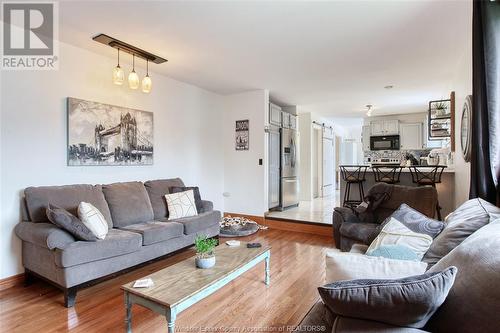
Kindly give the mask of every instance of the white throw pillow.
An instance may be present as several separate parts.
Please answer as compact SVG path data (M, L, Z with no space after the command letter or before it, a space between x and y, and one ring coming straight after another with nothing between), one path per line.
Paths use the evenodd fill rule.
M78 217L87 228L99 239L104 239L108 232L108 225L104 217L100 211L96 207L89 203L85 202L81 202L78 207Z
M415 275L423 274L427 268L427 264L423 262L410 261L406 260L390 259L382 257L373 257L358 253L340 252L328 251L325 258L326 268L326 283L330 283L342 280L363 279L391 279L402 278Z
M187 191L174 193L164 195L166 199L169 215L168 220L176 219L186 217L194 216L198 215L198 214L194 198L194 193L192 189Z
M421 260L432 244L433 238L426 234L414 232L394 218L391 218L389 222L384 226L379 234L370 245L366 253L369 253L382 245L403 245L411 249L418 257Z

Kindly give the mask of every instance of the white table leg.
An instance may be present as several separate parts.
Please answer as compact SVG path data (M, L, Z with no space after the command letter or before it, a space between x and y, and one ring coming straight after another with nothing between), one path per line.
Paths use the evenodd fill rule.
M175 333L175 326L176 314L176 310L174 309L168 309L166 315L167 322L168 326L168 333Z
M270 283L270 253L265 259L265 281L266 285L269 285Z

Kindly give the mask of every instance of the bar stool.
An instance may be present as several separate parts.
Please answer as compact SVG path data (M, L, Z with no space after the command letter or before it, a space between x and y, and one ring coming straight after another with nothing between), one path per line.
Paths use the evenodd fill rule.
M363 201L364 197L364 191L363 184L366 180L365 177L368 166L354 165L341 165L340 168L342 178L346 183L346 188L344 193L343 204L344 207L354 207L358 205ZM358 188L359 200L351 199L350 194L352 184L358 184ZM346 169L349 168L350 170Z
M439 166L430 166L432 167L427 166L423 167L413 166L409 167L413 183L417 184L417 186L431 186L436 188L436 184L441 183L441 177L444 170L447 166L443 166L437 165ZM436 209L437 215L439 220L442 220L441 213L441 208L439 204L439 199L437 202Z
M375 165L372 165L372 171L374 176L375 182L381 182L389 184L395 184L400 182L400 178L402 167L400 166Z

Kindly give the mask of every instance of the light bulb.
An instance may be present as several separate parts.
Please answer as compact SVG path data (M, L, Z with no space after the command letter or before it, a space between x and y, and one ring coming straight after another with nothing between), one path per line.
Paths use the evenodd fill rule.
M124 80L124 72L122 68L119 65L115 67L113 71L113 83L117 85L122 85Z
M151 91L152 85L152 81L151 79L148 75L144 77L142 81L142 91L145 93L149 93Z
M128 78L129 88L132 89L138 89L139 85L139 78L137 73L136 73L134 69L129 75Z

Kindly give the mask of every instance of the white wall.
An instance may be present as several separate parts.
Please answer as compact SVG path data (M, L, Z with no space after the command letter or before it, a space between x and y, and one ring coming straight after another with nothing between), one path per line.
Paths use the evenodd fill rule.
M226 212L262 216L267 210L267 175L268 171L267 160L267 135L265 135L265 128L267 121L269 98L269 92L265 90L256 90L243 93L235 94L224 97L224 179L224 207ZM235 151L235 121L249 119L250 130L249 135L249 151ZM259 159L263 159L263 165L259 165Z
M19 221L19 201L23 188L28 186L82 183L105 183L121 181L175 177L179 176L189 185L199 185L203 197L213 201L216 208L223 210L224 204L222 195L224 180L223 126L222 96L152 73L153 89L150 95L111 84L111 73L116 61L67 44L61 44L60 55L60 69L56 71L21 71L1 72L1 127L0 256L0 279L22 272L20 242L13 232L13 228ZM66 167L66 99L69 96L154 112L154 166L117 167ZM255 147L262 146L262 140L253 135L251 144ZM251 124L255 126L262 121L251 118ZM143 69L138 73L143 76Z
M463 157L461 149L460 133L462 109L465 101L466 96L472 94L472 37L468 36L466 40L464 40L465 50L463 55L457 68L456 75L452 83L451 90L455 91L456 108L455 119L455 152L454 156L455 174L455 206L457 207L468 199L470 183L470 163L466 163ZM471 26L471 21L467 23Z

